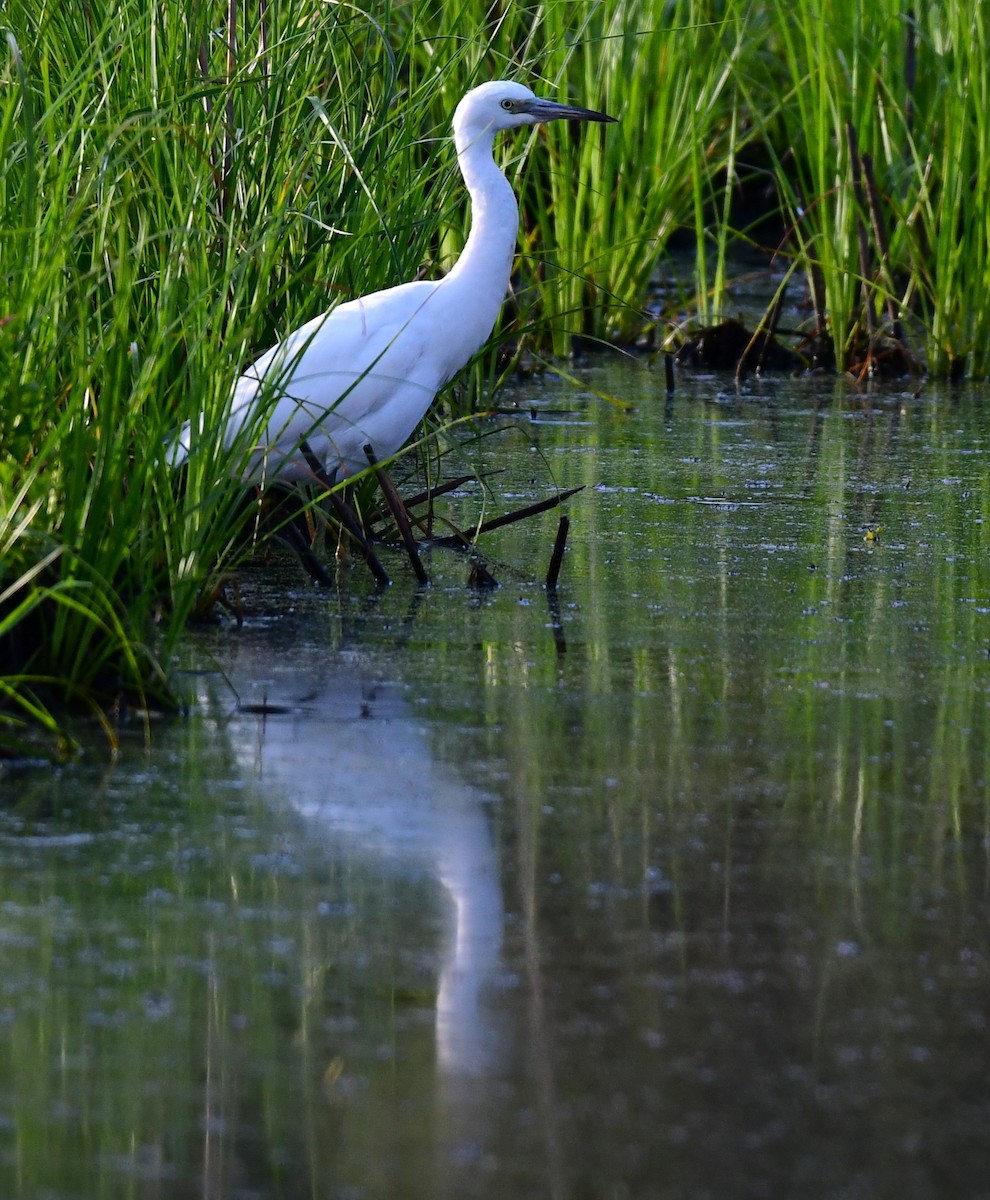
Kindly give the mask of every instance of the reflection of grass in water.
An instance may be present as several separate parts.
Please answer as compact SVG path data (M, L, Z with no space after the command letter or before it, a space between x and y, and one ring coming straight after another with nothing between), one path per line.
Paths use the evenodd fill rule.
M863 1170L921 1179L948 1147L959 1147L952 1171L971 1186L985 1157L969 1104L984 1068L982 1011L986 980L985 855L990 764L981 599L989 586L986 467L968 448L988 430L979 396L955 410L933 401L871 405L828 384L813 408L808 385L750 391L722 411L684 399L627 429L592 409L581 439L602 449L599 457L574 452L574 437L544 426L541 446L567 486L579 479L588 458L611 465L607 486L574 505L569 564L560 596L566 652L558 654L537 589L501 592L482 608L442 614L453 648L432 669L443 759L477 765L475 779L496 789L507 887L523 918L534 993L548 998L539 1037L559 1095L584 1095L597 1121L602 1093L640 1095L647 1115L636 1136L625 1112L620 1135L647 1149L666 1119L711 1125L713 1107L742 1158L766 1166L743 1139L784 1109L791 1115L781 1142L841 1179ZM931 1135L931 1149L912 1162L882 1166L851 1139L868 1098L903 1112ZM711 1147L694 1141L682 1158L689 1178L711 1178ZM474 664L463 694L482 695L477 708L452 723L466 662ZM837 1092L832 1132L820 1130L820 1087ZM421 627L418 640L441 658L442 638ZM864 544L863 525L883 522L883 540ZM576 1169L593 1188L591 1150ZM835 1167L827 1145L832 1134L842 1142ZM614 450L625 438L638 452L626 458Z
M328 1171L356 1173L375 1158L378 1119L390 1127L433 1087L437 933L436 888L380 869L373 859L328 857L311 833L252 800L233 764L225 774L222 733L195 718L162 736L163 760L181 763L181 779L159 771L118 769L102 779L74 763L59 780L44 772L19 779L17 816L0 821L8 1018L0 1051L0 1105L13 1117L0 1174L3 1195L77 1194L110 1198L157 1183L174 1196L198 1195L206 1178L214 1195L233 1195L246 1179L266 1194L307 1194ZM127 758L140 763L140 745Z
M713 1103L734 1155L758 1117L790 1113L780 1144L814 1158L834 1137L847 1179L897 1142L898 1130L863 1151L847 1131L862 1127L864 1096L883 1114L904 1105L923 1123L936 1105L909 1092L933 1076L940 1123L918 1125L939 1149L959 1140L958 1173L977 1157L965 1144L965 1085L982 1065L982 1028L964 1022L982 1014L988 752L983 649L990 527L984 466L969 444L987 432L979 402L873 404L837 390L795 416L799 393L777 393L715 408L685 398L635 424L591 408L580 437L602 456L577 453L571 429L543 425L540 446L566 486L609 463L608 490L588 490L578 504L560 598L566 653L554 644L538 579L514 580L483 600L436 588L420 598L402 654L388 656L413 584L401 581L375 605L347 612L382 636L388 677L432 677L436 753L486 786L510 914L506 961L505 1004L518 1018L520 1066L506 1063L473 1132L506 1152L497 1173L532 1179L546 1166L517 1126L521 1094L544 1132L565 1131L574 1172L616 1172L615 1143L650 1154L665 1119L710 1122ZM163 753L182 765L182 779L137 809L125 774L108 775L104 797L82 809L97 831L131 825L145 842L111 841L103 861L42 852L31 896L44 931L33 947L7 947L9 981L43 954L36 1011L18 1014L1 1078L15 1080L30 1114L77 1106L88 1124L33 1122L19 1105L24 1161L68 1190L110 1195L149 1146L170 1165L211 1161L224 1181L241 1169L284 1181L409 1179L413 1194L429 1196L451 1130L437 1118L427 984L403 949L422 898L359 872L297 874L305 854L234 793L218 823L214 735L196 717L167 733ZM518 538L547 546L554 515L543 530L516 528L498 537L508 561L519 562ZM686 1176L710 1179L712 1158L696 1139L679 1151ZM623 1107L603 1133L601 1096L638 1095L641 1123ZM89 1055L95 1089L79 1088L77 1051ZM383 932L391 947L369 964L360 954ZM883 541L867 547L862 528L883 522ZM526 482L531 457L524 452L511 470ZM835 1105L821 1131L822 1088ZM932 1066L910 1065L913 1052L932 1054ZM83 965L76 994L66 962Z
M679 403L668 425L646 420L628 432L638 452L628 459L616 454L607 417L581 430L587 444L602 440L602 456L555 454L553 428L542 429L543 448L564 486L581 481L588 459L610 463L609 492L590 492L575 504L561 603L566 654L561 658L549 637L534 644L528 607L499 609L507 628L486 634L466 612L460 642L487 648L471 686L485 685L490 712L468 761L500 762L536 827L548 829L536 842L569 874L593 870L581 847L606 838L624 862L623 875L632 888L652 847L662 847L661 819L683 830L713 806L732 828L735 801L781 816L789 837L804 823L850 861L871 858L874 885L899 887L899 856L927 853L947 870L954 851L938 832L966 826L970 835L985 817L986 714L980 677L986 618L973 600L990 592L985 473L977 455L959 456L984 428L977 401L952 415L936 402L860 410L860 400L838 394L800 418L747 399L721 423L718 414ZM575 834L557 842L558 817L542 811L545 804L567 812ZM863 527L882 528L881 540L864 543ZM465 668L450 663L444 675L455 679ZM703 501L716 495L729 502L719 508Z

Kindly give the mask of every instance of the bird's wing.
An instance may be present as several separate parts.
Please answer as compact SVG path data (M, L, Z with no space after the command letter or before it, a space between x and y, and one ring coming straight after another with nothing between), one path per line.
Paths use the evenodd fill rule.
M232 399L231 423L235 431L247 424L270 445L295 447L318 426L329 432L364 424L404 389L414 389L421 399L421 417L443 379L443 349L430 353L439 339L426 316L437 283L414 282L344 304L308 322L261 356L239 379ZM416 426L415 418L403 438Z
M224 436L228 448L244 452L243 476L249 479L280 471L286 479L307 472L300 449L303 440L332 474L339 466L349 473L367 464L362 447L370 442L380 458L390 457L403 445L427 411L438 389L468 360L478 345L468 345L460 300L437 282L415 281L342 304L300 327L249 366L234 387ZM188 450L188 426L181 437L183 456Z
M326 382L318 391L326 398L328 411L355 381L368 377L402 377L422 363L429 349L429 323L424 316L438 284L418 282L407 284L342 304L305 324L259 358L245 373L246 378L263 381L290 396L311 390L318 379Z

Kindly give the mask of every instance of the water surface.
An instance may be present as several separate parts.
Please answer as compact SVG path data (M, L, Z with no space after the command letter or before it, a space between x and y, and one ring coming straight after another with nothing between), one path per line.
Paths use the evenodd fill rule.
M990 1196L988 1011L990 596L986 396L977 392L860 394L845 384L788 381L738 392L722 380L693 378L667 403L655 374L635 365L587 369L588 385L635 401L632 415L550 379L530 386L464 455L490 475L488 495L468 486L442 510L463 526L567 486L586 485L568 505L572 536L556 596L541 586L557 522L554 512L484 539L496 592L469 587L467 560L451 550L427 554L433 586L418 590L400 556L386 558L396 583L378 595L358 567L343 571L341 592L319 594L289 561L257 563L240 578L245 624L197 632L176 668L195 705L187 720L129 732L114 764L95 739L84 760L56 772L28 770L0 778L0 928L6 968L0 981L0 1179L7 1196L456 1197Z

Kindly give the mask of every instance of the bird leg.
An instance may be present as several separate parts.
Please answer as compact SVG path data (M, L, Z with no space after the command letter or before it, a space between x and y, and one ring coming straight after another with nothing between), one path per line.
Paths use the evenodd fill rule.
M295 489L277 482L267 490L255 485L250 491L256 498L260 517L263 512L271 531L271 536L286 545L296 556L312 580L321 587L332 587L335 583L313 550L304 513L298 512L298 496ZM279 497L286 497L291 507L288 515L281 511Z
M374 470L376 480L397 527L419 583L425 585L429 583L429 578L420 558L416 541L412 532L408 514L401 497L394 486L387 472L378 465L378 460L371 445L367 443L363 448L365 454Z
M284 526L278 535L294 552L300 560L304 568L314 582L321 587L332 587L334 582L305 537L293 519Z
M299 446L317 482L325 489L338 521L356 543L376 580L380 586L388 586L391 580L362 531L353 511L339 495L321 463L320 463L305 440Z

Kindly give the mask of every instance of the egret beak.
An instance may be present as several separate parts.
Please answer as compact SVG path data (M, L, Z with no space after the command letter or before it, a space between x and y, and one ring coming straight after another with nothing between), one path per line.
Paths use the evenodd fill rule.
M576 106L564 104L542 99L535 99L526 105L524 111L536 121L545 122L560 119L606 123L614 123L617 119L604 113Z

